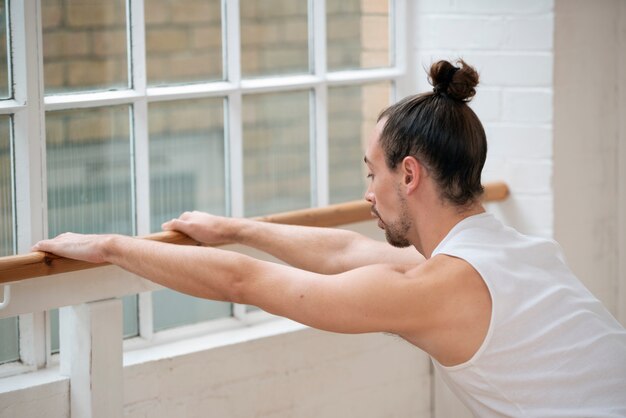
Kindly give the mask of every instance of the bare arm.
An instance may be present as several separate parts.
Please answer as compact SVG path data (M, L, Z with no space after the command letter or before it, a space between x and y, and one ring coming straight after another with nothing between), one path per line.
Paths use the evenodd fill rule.
M318 274L284 265L257 260L241 254L212 248L180 246L115 235L84 235L68 233L36 244L32 250L51 252L62 256L96 263L110 262L164 286L199 297L256 305L267 311L319 329L344 333L387 332L397 334L426 351L445 365L459 364L471 358L483 341L489 325L491 306L489 291L479 274L466 261L440 255L410 270L403 266L379 264L366 266L333 275Z
M424 259L413 247L402 249L394 248L386 243L371 239L355 232L332 228L323 228L274 224L245 219L226 218L199 212L186 212L179 218L162 224L165 230L177 230L186 234L203 243L210 244L218 242L237 243L252 247L270 254L297 268L324 274L331 274L343 272L367 265L386 263L394 264L413 265L421 263Z
M254 259L237 253L211 248L175 245L140 239L119 235L88 235L65 233L53 239L42 241L33 246L33 250L53 253L64 257L82 260L94 263L110 263L169 288L198 297L215 300L239 302L238 290L243 278L249 275Z
M188 294L204 298L256 305L268 311L320 329L338 332L353 333L382 331L389 332L398 332L414 317L401 308L402 299L407 299L407 283L402 272L393 267L380 265L363 267L337 275L323 275L283 265L258 260L234 252L202 247L179 246L117 235L86 235L67 233L54 239L38 242L32 250L50 252L62 256L96 263L109 262L164 286Z

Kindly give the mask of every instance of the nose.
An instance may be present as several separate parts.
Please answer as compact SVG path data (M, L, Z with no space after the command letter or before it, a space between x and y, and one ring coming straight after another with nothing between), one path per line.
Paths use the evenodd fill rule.
M369 187L367 191L366 191L364 196L365 200L369 202L370 204L375 205L376 201L375 200L375 196L373 192L369 190Z

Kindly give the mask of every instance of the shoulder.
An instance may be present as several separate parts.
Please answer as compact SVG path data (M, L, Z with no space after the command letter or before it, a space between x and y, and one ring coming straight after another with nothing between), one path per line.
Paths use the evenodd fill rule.
M491 298L489 290L481 276L467 261L456 257L440 254L430 259L421 265L407 272L408 276L416 280L415 286L421 287L423 293L428 295L427 313L429 320L415 325L421 327L407 330L406 338L429 353L444 365L459 364L470 359L482 344L487 333L491 318Z
M416 266L406 266L407 270L404 272L409 279L415 280L415 286L427 286L429 293L438 292L442 292L442 296L450 296L450 294L455 294L472 289L486 290L486 286L481 276L475 268L467 261L459 257L443 254L439 254Z

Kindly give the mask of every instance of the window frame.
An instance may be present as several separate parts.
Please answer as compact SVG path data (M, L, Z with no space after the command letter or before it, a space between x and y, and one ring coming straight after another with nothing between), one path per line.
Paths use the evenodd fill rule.
M150 234L150 176L148 164L148 103L161 101L215 97L225 98L225 142L227 215L243 217L244 209L242 98L251 94L308 89L312 98L310 119L312 147L311 162L312 206L327 206L329 201L328 166L328 125L327 106L328 87L391 81L392 98L412 92L414 81L407 58L410 47L406 29L407 0L389 0L390 52L392 59L389 67L328 72L326 62L326 0L308 0L310 74L241 79L241 60L239 0L221 0L224 80L177 86L148 87L146 77L144 0L126 0L128 36L129 88L125 90L44 95L41 0L9 0L7 4L9 13L11 70L14 93L13 98L0 101L0 114L13 115L15 196L16 246L18 253L29 253L31 244L47 236L47 186L45 156L45 113L51 111L127 104L132 109L131 134L134 150L134 197L136 234L140 236ZM0 312L0 318L19 315L20 362L0 365L0 377L55 364L58 360L50 354L50 327L47 309L138 293L139 336L124 342L126 350L149 346L174 339L263 321L273 316L263 312L246 312L246 305L233 304L233 316L153 333L151 292L162 287L113 266L12 283L12 300L8 307Z

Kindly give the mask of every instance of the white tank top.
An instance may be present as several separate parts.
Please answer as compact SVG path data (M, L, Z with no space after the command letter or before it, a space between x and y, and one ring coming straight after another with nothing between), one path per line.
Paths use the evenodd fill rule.
M504 225L492 215L485 213L466 218L455 226L435 249L432 256L445 254L465 260L481 275L489 290L492 301L492 316L487 335L480 348L470 360L460 365L446 367L433 360L444 380L477 417L564 417L626 417L626 331L606 309L569 270L559 247L554 241L525 236Z

